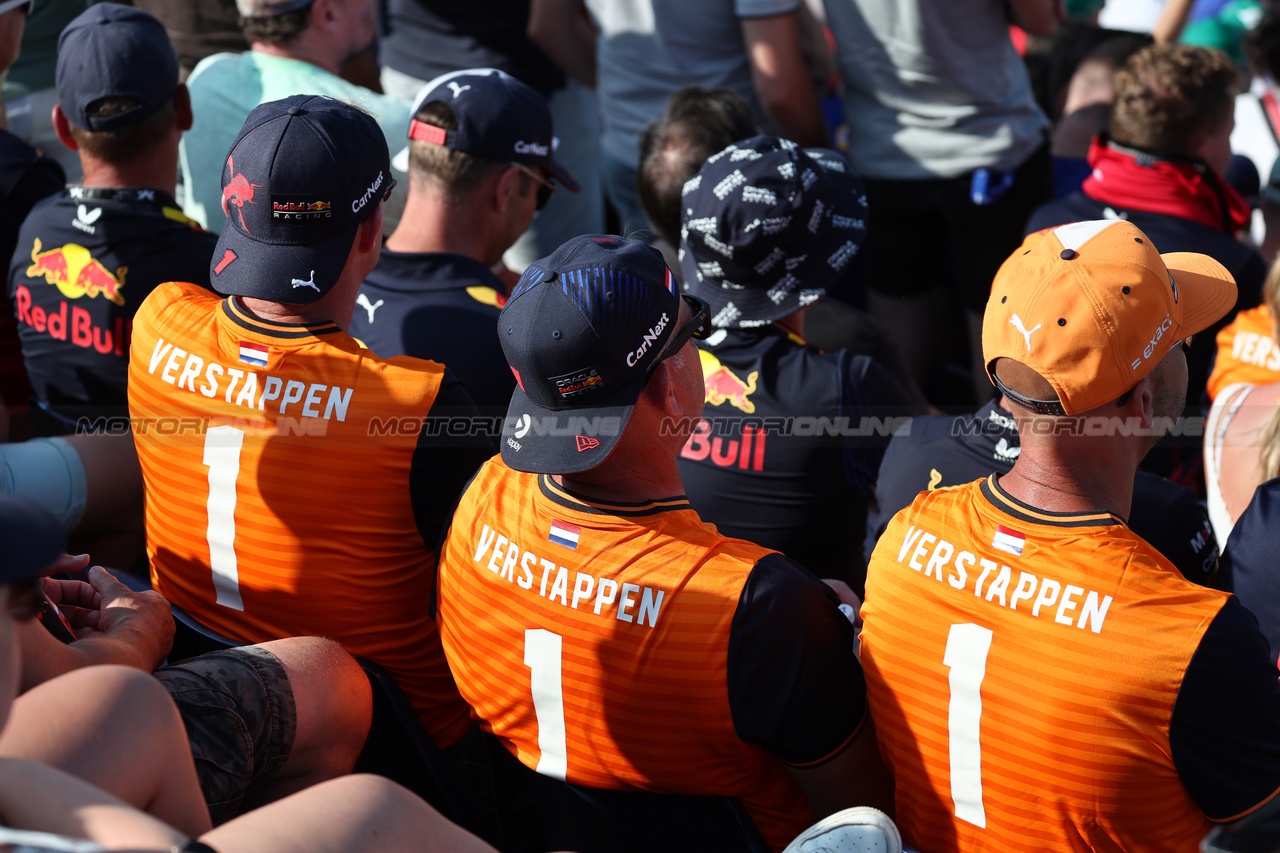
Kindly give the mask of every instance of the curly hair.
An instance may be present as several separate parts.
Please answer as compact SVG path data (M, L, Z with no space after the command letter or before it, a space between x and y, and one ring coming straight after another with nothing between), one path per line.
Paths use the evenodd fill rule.
M1224 52L1195 46L1179 44L1160 44L1144 48L1133 55L1115 75L1110 125L1112 137L1119 143L1145 149L1193 153L1206 138L1223 125L1233 111L1233 100L1239 85L1239 69Z
M726 88L708 88L688 84L672 95L660 120L650 124L643 130L640 140L641 159L637 187L639 199L654 231L674 246L680 245L680 198L684 182L693 177L709 157L736 141L757 135L758 131L750 106L742 96Z

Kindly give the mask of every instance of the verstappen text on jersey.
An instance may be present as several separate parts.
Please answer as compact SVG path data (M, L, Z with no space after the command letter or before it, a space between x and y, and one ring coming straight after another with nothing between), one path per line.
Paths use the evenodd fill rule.
M944 581L959 594L969 590L973 595L990 604L1029 614L1034 618L1052 617L1054 622L1080 629L1088 628L1096 634L1101 632L1113 596L1100 596L1098 592L1019 570L1013 590L1008 589L1014 575L1011 568L967 550L957 550L953 544L912 524L908 529L897 553L897 562L940 583ZM1028 603L1020 611L1018 605L1022 602Z
M537 594L567 608L578 609L581 602L584 611L588 608L596 615L612 616L618 620L643 626L655 627L665 595L663 590L596 576L580 571L573 571L573 588L569 587L570 570L536 554L485 524L480 534L480 541L473 551L473 562L486 568L502 579L532 593L538 576Z
M208 398L222 396L225 402L244 408L265 411L268 402L281 415L287 415L289 405L299 404L302 417L344 420L355 389L289 380L267 374L260 384L257 372L228 366L196 355L158 337L149 361L148 372L153 375L159 370L161 379L179 389L199 393Z

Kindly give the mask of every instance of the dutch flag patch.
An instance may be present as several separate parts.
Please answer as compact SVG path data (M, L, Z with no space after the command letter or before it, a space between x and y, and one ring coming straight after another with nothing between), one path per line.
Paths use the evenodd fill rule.
M991 546L1016 556L1021 556L1025 545L1026 537L1022 533L998 524L992 541Z
M581 529L579 526L570 524L557 520L552 520L548 537L549 541L571 549L576 549L579 541Z
M269 350L267 346L251 342L240 341L239 346L239 361L248 364L259 367L266 367Z

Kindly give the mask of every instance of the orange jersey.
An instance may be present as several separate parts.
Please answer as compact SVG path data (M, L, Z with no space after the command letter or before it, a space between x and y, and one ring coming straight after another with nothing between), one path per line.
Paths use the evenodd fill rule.
M905 843L924 851L1194 851L1213 825L1182 782L1170 742L1171 719L1187 667L1229 595L1188 583L1154 549L1109 513L1042 513L1007 496L994 478L922 494L890 523L869 561L861 655L882 752L896 778L897 818Z
M1215 363L1207 384L1210 400L1214 400L1221 390L1232 384L1241 382L1258 385L1280 382L1280 347L1275 343L1273 320L1269 307L1265 304L1239 312L1232 322L1219 331L1216 338L1217 352Z
M435 554L420 534L411 500L411 470L419 433L402 425L426 417L440 391L444 369L436 363L406 358L379 359L332 324L303 327L253 319L232 299L224 300L193 284L161 284L137 312L130 357L129 404L145 484L147 545L154 588L209 627L242 641L257 642L299 635L324 635L339 641L351 653L388 668L441 747L458 740L470 725L468 712L455 688L427 610L434 582ZM456 496L461 482L439 485Z
M438 582L440 635L460 689L480 719L520 761L546 775L596 788L739 797L770 844L780 850L812 820L812 812L778 756L744 741L736 730L730 687L730 631L744 586L761 558L786 559L750 543L725 538L701 521L683 497L641 506L581 502L545 477L511 471L496 457L483 467L457 507L441 556Z

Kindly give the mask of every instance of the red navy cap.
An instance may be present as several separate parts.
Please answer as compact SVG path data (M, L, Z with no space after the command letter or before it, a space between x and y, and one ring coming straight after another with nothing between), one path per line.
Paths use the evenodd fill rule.
M567 242L549 256L530 265L511 294L499 318L499 335L505 355L518 383L511 400L501 450L503 461L517 471L567 475L588 470L604 462L618 443L652 368L664 357L678 321L680 298L676 284L660 253L640 241L605 235L583 235Z
M545 167L559 184L573 192L579 192L579 185L567 169L553 159L556 146L551 112L545 98L526 84L496 69L484 68L451 72L436 78L424 86L415 105L408 138L439 145L497 162L514 162ZM446 103L453 110L458 128L449 132L415 118L423 105L437 101Z
M223 206L228 216L210 265L211 286L219 293L249 296L282 303L306 304L319 300L337 283L360 226L377 208L395 182L391 176L386 140L373 117L344 101L315 95L297 95L260 105L250 114L225 160L222 174Z

